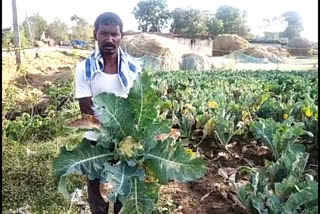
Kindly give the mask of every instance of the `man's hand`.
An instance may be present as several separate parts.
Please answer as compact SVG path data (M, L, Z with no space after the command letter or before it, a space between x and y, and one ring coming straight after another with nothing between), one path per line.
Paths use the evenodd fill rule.
M81 114L85 114L94 115L94 113L91 107L93 106L93 101L92 103L91 97L87 97L83 98L79 98L79 102Z

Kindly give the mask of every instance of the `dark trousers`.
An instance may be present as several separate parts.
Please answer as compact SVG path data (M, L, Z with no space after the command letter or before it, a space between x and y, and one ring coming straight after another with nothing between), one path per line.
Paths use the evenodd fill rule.
M99 179L91 180L87 178L88 194L88 200L90 208L92 214L108 214L109 205L110 204L105 202L100 193L99 186L100 184ZM120 211L122 207L122 206L121 202L117 199L116 203L114 205L114 214L118 214ZM96 145L96 142L94 141L89 141L92 145Z
M87 179L88 193L88 200L90 208L92 214L108 214L109 205L110 204L105 202L100 193L99 186L100 183L98 179L92 180ZM116 203L114 205L114 214L118 214L120 211L122 207L122 206L121 202L117 199Z

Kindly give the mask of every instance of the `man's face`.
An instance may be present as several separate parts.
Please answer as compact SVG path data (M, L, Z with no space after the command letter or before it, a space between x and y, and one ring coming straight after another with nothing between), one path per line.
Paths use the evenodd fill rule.
M116 53L120 44L121 38L121 34L120 29L118 25L109 24L109 25L100 24L98 29L97 32L94 32L95 36L95 38L98 42L98 45L103 55L112 55Z

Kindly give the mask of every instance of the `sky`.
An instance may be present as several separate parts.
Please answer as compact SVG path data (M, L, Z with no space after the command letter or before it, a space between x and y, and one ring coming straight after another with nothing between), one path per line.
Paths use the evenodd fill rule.
M248 15L248 23L251 28L253 33L258 33L257 26L262 23L262 19L276 17L287 11L292 10L299 12L303 19L304 31L300 34L312 41L318 41L318 0L236 0L167 0L168 7L171 12L176 8L181 8L192 7L190 8L209 10L215 13L220 5L228 5L242 9L247 11ZM70 25L72 24L70 17L75 14L88 20L88 22L93 24L97 16L102 13L109 11L117 13L122 19L124 24L124 31L129 30L138 30L138 24L132 13L134 8L140 0L91 0L87 1L79 0L27 0L17 0L18 19L19 23L23 22L27 14L28 16L38 12L50 23L57 17ZM2 28L8 27L12 25L12 0L2 0Z

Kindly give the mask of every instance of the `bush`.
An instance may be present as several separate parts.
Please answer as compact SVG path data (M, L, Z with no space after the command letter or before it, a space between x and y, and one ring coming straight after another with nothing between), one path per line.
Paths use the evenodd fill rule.
M300 56L309 56L312 46L311 42L307 39L302 37L296 37L289 41L288 46L288 51L291 55Z

